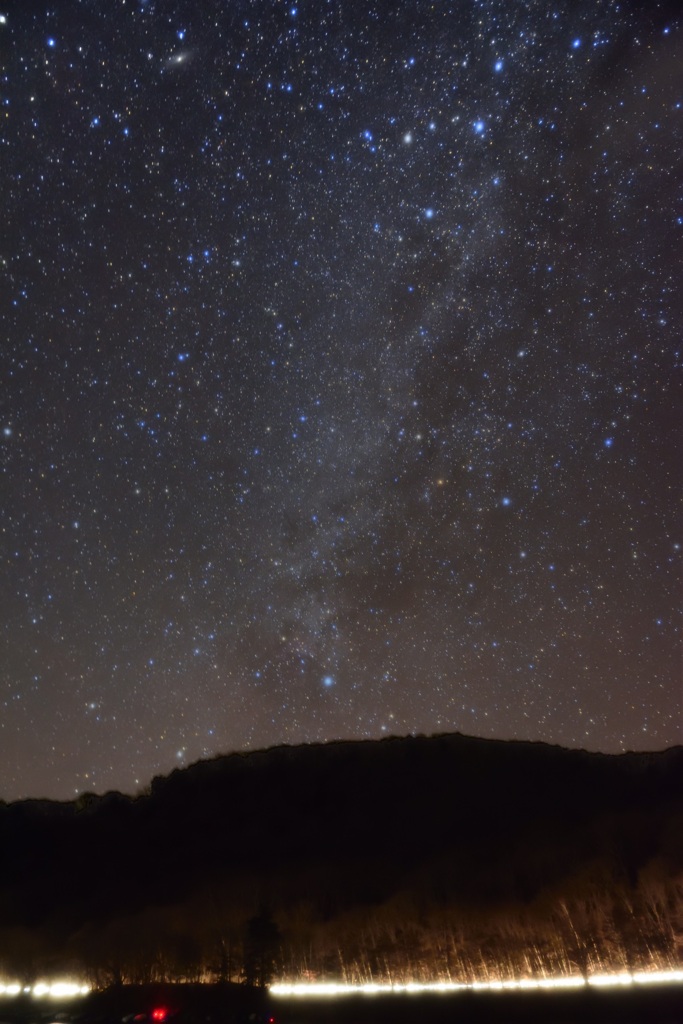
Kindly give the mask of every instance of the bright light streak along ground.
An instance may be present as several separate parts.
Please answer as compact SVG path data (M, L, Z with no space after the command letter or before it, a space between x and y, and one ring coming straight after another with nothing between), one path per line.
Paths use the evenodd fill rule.
M65 981L57 982L39 982L32 986L24 986L18 983L0 983L0 995L16 996L21 993L30 994L37 997L45 997L62 998L88 994L91 990L89 986L74 982Z
M683 983L683 970L592 975L586 981L582 976L461 983L448 982L427 984L422 983L349 985L341 983L278 983L270 986L269 992L274 996L291 997L337 996L357 993L368 994L441 992L448 993L470 991L508 991L582 988L587 985L604 988L638 985Z
M463 983L446 982L432 983L376 984L351 985L342 983L278 983L269 987L270 994L277 996L335 996L358 993L368 994L441 992L446 993L469 991L502 991L579 988L586 985L600 987L622 987L632 985L641 985L683 983L683 970L594 975L585 980L581 976ZM16 996L23 992L38 997L69 997L88 994L91 990L88 986L73 982L43 982L30 986L23 986L18 983L0 983L0 995Z

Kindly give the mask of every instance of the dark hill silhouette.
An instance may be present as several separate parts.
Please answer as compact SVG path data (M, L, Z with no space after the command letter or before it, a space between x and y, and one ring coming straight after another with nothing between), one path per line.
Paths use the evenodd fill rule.
M0 806L0 964L22 976L69 963L97 980L236 979L244 969L244 945L249 926L267 906L281 937L279 970L291 975L364 977L473 975L484 969L588 971L602 965L668 965L678 961L683 933L683 747L653 754L604 755L537 744L444 735L279 748L215 758L153 780L147 793L137 796L87 794L68 804L31 799Z

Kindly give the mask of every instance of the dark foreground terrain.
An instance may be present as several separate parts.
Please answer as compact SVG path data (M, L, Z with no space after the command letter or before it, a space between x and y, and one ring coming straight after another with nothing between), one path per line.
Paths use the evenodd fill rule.
M534 744L447 735L276 749L217 758L157 779L139 796L85 794L70 804L33 800L0 805L0 964L6 978L81 976L99 990L114 985L200 981L265 984L277 977L381 982L545 973L552 975L674 968L683 962L683 747L654 754L601 755Z
M677 985L605 991L592 988L560 993L495 993L363 995L347 995L336 998L274 998L264 992L240 986L165 986L127 986L93 994L76 1002L47 1002L36 1000L8 1000L0 1005L0 1021L10 1024L120 1024L125 1020L132 1024L274 1024L421 1024L456 1022L565 1024L683 1024L683 985Z

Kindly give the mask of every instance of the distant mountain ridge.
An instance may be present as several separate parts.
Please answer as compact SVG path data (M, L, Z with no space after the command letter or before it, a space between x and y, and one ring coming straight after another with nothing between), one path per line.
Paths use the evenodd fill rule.
M71 802L28 800L0 805L0 964L14 973L68 963L92 977L145 981L159 979L237 978L244 969L245 928L262 914L272 918L278 935L277 964L289 976L451 976L475 972L475 959L491 964L528 959L565 972L598 964L679 962L683 940L683 746L652 754L605 755L526 742L488 740L450 734L289 747L217 757L154 779L142 796L86 794Z

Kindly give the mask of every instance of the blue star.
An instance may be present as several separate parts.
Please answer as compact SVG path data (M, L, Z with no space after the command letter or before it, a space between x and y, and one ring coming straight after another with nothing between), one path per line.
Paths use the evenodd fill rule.
M502 71L504 66L502 60L498 60L494 65L494 71L498 73Z
M322 682L325 687L331 687L335 683L334 677L330 675L323 676Z
M572 45L572 49L578 49L581 45L581 39L579 38L575 38L572 42L571 47Z
M52 49L56 47L56 41L54 37L49 37L46 42L47 42L47 46Z
M478 120L473 123L473 128L476 134L480 135L484 133L486 126L484 120Z
M431 208L426 208L424 216L425 215L426 219L432 219L434 215L434 210Z
M614 442L614 438L610 437L606 438L603 443L606 448L610 448L613 446Z

